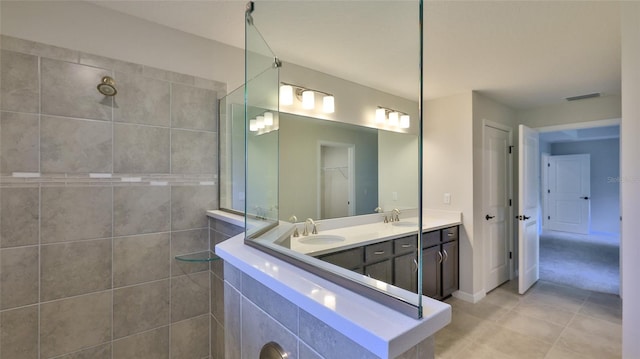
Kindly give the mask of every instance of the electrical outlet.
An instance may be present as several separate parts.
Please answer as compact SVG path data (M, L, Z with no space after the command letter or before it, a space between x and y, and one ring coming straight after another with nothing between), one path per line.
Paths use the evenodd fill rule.
M397 201L398 199L398 193L396 192L392 192L392 199L393 201Z
M451 202L451 194L449 193L444 193L443 199L443 203L446 204L450 204Z

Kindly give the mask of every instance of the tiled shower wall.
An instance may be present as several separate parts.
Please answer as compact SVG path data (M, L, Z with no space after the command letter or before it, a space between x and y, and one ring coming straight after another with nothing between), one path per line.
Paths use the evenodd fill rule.
M1 39L0 166L0 359L90 358L183 358L194 359L216 357L215 341L210 344L212 311L211 284L216 282L208 265L176 262L174 255L209 249L209 232L205 209L217 208L217 98L227 93L225 84L5 36ZM114 77L119 94L112 98L101 95L95 88L105 74Z

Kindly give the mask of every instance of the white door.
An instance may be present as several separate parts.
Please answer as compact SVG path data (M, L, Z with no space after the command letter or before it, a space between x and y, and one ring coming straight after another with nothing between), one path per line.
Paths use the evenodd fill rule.
M548 168L547 209L547 222L546 229L584 234L589 234L590 216L590 154L580 154L578 155L571 155L549 156L547 164Z
M539 278L539 241L538 220L540 177L538 157L539 153L539 137L537 131L519 124L519 154L518 187L519 206L517 214L518 222L518 250L519 293L524 294Z
M510 266L509 253L509 224L511 220L510 209L510 157L511 131L493 125L485 124L483 134L483 203L484 211L482 215L484 219L483 224L485 257L485 290L488 292L509 279Z
M354 144L319 143L319 170L318 209L319 214L318 219L326 219L350 216L354 215L354 203L353 199L354 191Z

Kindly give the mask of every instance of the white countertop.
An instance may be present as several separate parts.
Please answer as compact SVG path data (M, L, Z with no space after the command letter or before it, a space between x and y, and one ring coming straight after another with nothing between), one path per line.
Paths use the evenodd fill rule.
M244 233L221 243L216 246L216 254L229 263L286 298L293 303L321 320L336 330L381 358L394 358L437 332L451 321L451 308L448 304L423 296L423 319L415 319L346 289L267 254L244 244Z

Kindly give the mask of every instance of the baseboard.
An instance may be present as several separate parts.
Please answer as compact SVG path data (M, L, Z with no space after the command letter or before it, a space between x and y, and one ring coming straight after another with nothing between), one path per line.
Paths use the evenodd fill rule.
M486 296L486 292L484 291L477 292L474 294L472 294L458 290L452 294L452 296L461 300L472 303L476 303L478 302Z

